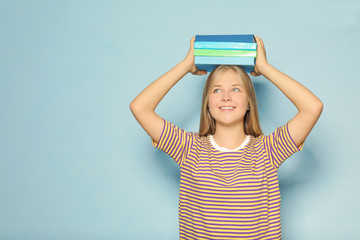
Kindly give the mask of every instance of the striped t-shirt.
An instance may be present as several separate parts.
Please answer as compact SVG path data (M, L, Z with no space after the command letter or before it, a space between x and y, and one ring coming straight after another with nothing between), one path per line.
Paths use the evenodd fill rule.
M168 154L179 164L181 171L179 202L179 223L180 239L281 239L280 205L281 201L277 174L277 170L283 161L302 148L302 145L298 148L290 136L287 125L276 129L271 135L258 137L248 136L244 143L236 149L227 151L217 146L211 136L201 137L196 133L186 132L168 121L164 121L164 128L158 143L153 142L154 147L161 149Z

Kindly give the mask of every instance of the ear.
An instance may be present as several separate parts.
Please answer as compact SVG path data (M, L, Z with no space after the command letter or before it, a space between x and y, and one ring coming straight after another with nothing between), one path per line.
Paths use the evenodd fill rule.
M247 95L247 110L250 110L250 105L251 107L249 97Z

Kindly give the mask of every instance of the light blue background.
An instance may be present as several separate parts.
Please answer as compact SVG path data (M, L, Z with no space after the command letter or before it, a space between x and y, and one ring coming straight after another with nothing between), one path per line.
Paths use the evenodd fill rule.
M168 156L152 147L149 138L132 116L128 106L132 99L146 86L178 63L187 53L190 38L196 34L240 34L253 33L263 38L270 63L311 89L324 103L324 113L307 140L304 149L285 162L279 171L282 200L283 240L356 239L360 237L359 205L360 189L358 144L359 126L359 106L360 5L358 1L312 1L216 1L210 0L158 1L132 0L110 1L0 1L0 125L0 239L178 239L178 206L179 168ZM202 88L206 77L187 75L165 98L158 108L158 114L189 131L197 131ZM263 77L253 78L257 93L263 130L267 134L290 119L296 112L292 104Z

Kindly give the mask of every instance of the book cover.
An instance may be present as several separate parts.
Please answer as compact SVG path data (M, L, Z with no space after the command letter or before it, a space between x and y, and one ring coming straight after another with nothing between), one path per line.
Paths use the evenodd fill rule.
M210 49L194 49L194 55L197 56L226 56L249 57L256 57L257 52L256 51L242 50L228 50Z
M235 49L242 50L256 50L257 48L257 43L253 43L237 42L217 42L199 41L195 41L194 46L195 49L232 49L237 50Z
M195 42L197 41L216 42L240 42L251 43L255 43L255 39L253 34L245 34L243 35L196 35L195 38Z

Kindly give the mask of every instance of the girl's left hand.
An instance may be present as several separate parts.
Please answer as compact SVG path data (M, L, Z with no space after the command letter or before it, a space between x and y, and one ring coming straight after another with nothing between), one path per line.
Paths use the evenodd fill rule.
M268 64L266 57L266 53L263 41L262 40L262 39L257 36L254 35L255 39L257 43L257 54L255 66L254 72L249 73L253 76L258 76L263 75L262 72L262 68L267 64Z

